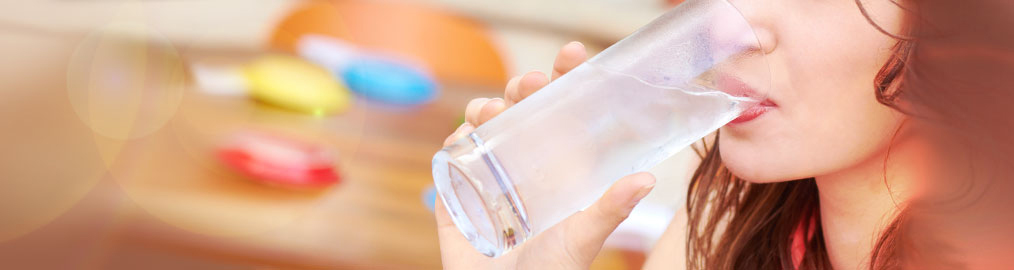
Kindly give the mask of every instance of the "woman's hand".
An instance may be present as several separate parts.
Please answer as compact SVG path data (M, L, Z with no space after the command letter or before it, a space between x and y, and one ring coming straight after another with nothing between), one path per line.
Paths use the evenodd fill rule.
M569 217L560 223L539 234L500 257L491 258L481 254L472 247L453 223L442 202L438 200L435 209L443 264L445 269L587 269L611 232L625 219L636 204L654 187L655 178L647 173L638 173L620 179L596 202L588 208ZM445 146L472 132L478 126L550 83L550 78L539 72L530 72L509 81L503 99L474 99L466 107L466 122L444 141ZM563 47L555 60L552 79L556 79L579 65L586 59L585 48L580 43L574 42Z

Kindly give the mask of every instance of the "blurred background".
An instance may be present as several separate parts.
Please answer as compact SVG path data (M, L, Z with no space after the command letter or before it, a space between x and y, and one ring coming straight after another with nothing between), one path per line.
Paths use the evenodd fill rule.
M501 96L506 80L531 70L550 71L558 48L572 40L584 42L592 55L637 29L679 1L656 0L345 0L323 1L295 0L47 0L25 1L3 0L0 4L0 166L0 267L11 269L440 269L440 256L432 210L433 197L430 160L448 134L460 125L466 103L472 98ZM684 151L653 170L660 180L655 191L614 234L592 268L599 269L639 269L645 254L683 203L694 152Z

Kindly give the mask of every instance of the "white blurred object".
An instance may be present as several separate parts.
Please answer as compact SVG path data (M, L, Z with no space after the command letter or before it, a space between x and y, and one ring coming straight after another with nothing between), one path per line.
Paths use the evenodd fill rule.
M354 58L365 53L354 45L337 38L313 34L309 34L301 37L297 43L297 51L300 56L321 66L326 67L332 70L339 70Z
M649 170L657 179L655 188L643 201L649 202L667 207L675 210L685 206L687 192L689 187L689 182L694 172L700 161L700 159L691 147L687 147L671 157L667 159L655 167Z
M195 63L190 65L190 70L196 84L200 90L206 93L218 96L241 96L247 94L248 85L239 67L233 66L216 66L207 64Z
M687 148L648 171L656 177L656 186L652 191L632 212L629 216L610 236L605 243L607 247L648 252L652 248L667 228L678 208L684 207L690 178L699 161L694 152L691 148Z
M665 206L649 202L642 202L636 207L625 221L619 225L615 231L606 239L605 246L607 247L638 251L648 251L661 236L668 226L673 217L675 210Z

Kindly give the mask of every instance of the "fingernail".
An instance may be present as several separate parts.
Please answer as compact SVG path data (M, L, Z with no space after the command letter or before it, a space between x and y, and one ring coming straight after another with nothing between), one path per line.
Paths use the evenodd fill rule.
M512 77L509 81L508 79L507 88L508 88L516 86L520 81L524 75L522 74L523 75L519 75Z
M638 202L648 195L655 185L656 184L651 184L646 186L645 186L638 190L634 197L634 203Z
M506 101L504 99L500 98L491 98L487 103L487 105L491 104L495 105L500 104L498 105L502 105L506 104Z
M474 131L475 128L469 123L465 123L461 128L461 130L459 130L459 136L463 136L466 134L468 134Z
M477 98L470 101L466 106L465 114L466 122L475 122L478 120L475 119L478 115L482 108L488 100L490 98Z
M531 84L540 84L545 82L549 80L549 77L544 73L540 71L533 71L528 73L527 73L520 83L524 84L528 87L532 87Z

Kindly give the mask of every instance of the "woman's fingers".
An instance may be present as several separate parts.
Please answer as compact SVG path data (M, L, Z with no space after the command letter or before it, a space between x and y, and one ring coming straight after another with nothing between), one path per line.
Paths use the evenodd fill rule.
M445 147L453 143L474 131L475 128L471 124L466 122L461 125L450 135L444 140L443 146Z
M573 215L550 230L563 230L555 233L563 233L564 249L576 262L591 261L599 251L607 238L630 213L633 209L654 187L655 179L653 175L643 172L624 177L612 185L598 201L584 210Z
M552 75L552 81L572 70L586 60L587 54L586 50L583 44L577 41L566 44L560 51L555 59Z
M465 121L473 126L479 126L478 116L480 111L490 99L488 98L477 98L472 100L466 105L465 114Z
M522 99L518 93L518 87L521 80L524 76L516 76L509 80L505 89L504 96L505 101L507 101L508 106L515 104Z
M505 99L508 107L513 105L519 102L545 86L550 82L549 78L544 73L537 71L532 71L518 78L513 85L508 87L505 93Z
M491 119L505 110L507 106L504 100L499 98L490 99L488 98L477 98L470 101L466 107L465 118L465 123L463 124L448 137L444 140L444 147L456 141L462 137L472 132L478 126Z
M477 120L478 121L476 126L480 125L488 121L502 112L507 108L506 102L502 99L498 98L494 98L487 101L479 111L478 113Z
M517 100L519 101L526 98L535 92L541 89L547 85L550 81L548 76L541 72L532 72L525 75L521 80L518 87L518 94L520 98Z
M551 81L544 73L534 71L521 76L514 77L508 83L505 89L504 99L477 98L470 101L466 107L465 114L465 122L471 126L466 133L461 131L465 126L461 127L445 140L445 146L457 140L462 136L471 132L477 127L498 115L509 107L519 102L545 86ZM554 79L570 71L585 61L586 55L585 47L580 42L571 42L561 49L554 63L553 74Z
M506 102L500 98L477 98L470 101L466 107L465 121L475 127L479 126L504 111L507 107Z
M569 72L585 61L587 54L584 45L578 42L571 42L561 48L554 62L552 78L550 78L544 74L536 71L530 72L520 77L516 77L509 82L505 92L505 98L508 107L519 102L544 87L551 81Z

